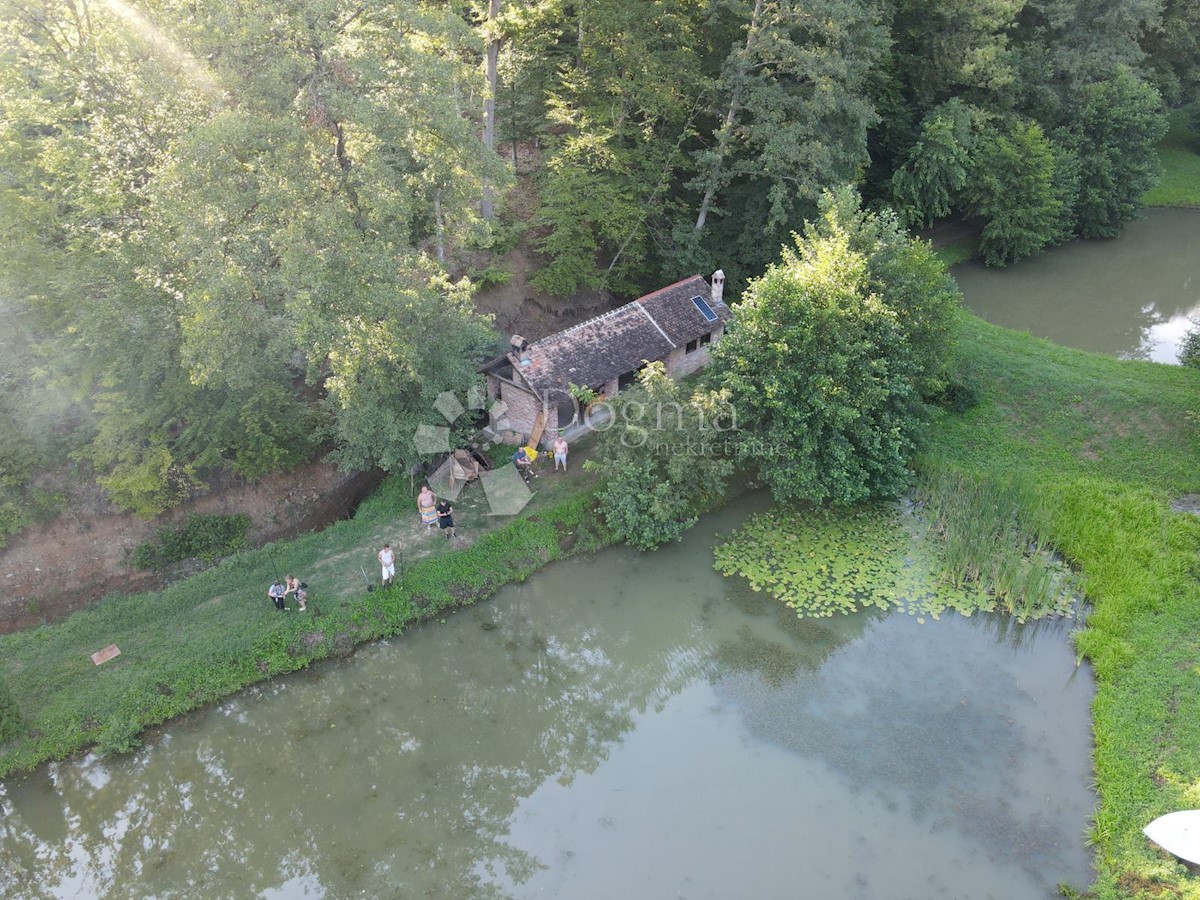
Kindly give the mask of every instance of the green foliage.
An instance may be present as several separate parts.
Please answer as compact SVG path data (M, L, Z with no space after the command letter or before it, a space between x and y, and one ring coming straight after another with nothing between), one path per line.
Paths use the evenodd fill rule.
M24 721L17 703L4 679L0 676L0 745L17 736L24 727Z
M482 242L476 210L482 179L505 186L504 164L481 146L459 99L471 93L470 29L455 11L421 2L387 4L365 11L336 0L272 10L223 4L188 10L171 0L154 0L138 10L177 42L147 40L110 8L34 10L17 1L11 27L0 39L0 169L23 175L0 180L0 230L15 241L0 261L0 284L19 328L22 387L59 413L86 411L89 426L72 448L93 466L115 503L149 516L178 503L208 471L221 468L250 479L311 459L326 428L355 435L349 458L389 463L398 455L378 441L364 450L358 418L371 415L343 405L320 408L330 361L359 323L386 319L389 334L412 334L411 369L437 376L437 346L426 329L435 316L446 355L462 354L461 332L481 327L458 302L437 315L419 307L442 302L436 266L414 260L427 238L453 248ZM365 402L404 403L363 390Z
M755 591L765 591L803 617L823 617L871 608L902 610L912 615L937 617L951 609L968 616L977 610L992 610L993 598L973 584L951 585L942 578L938 544L927 536L920 522L898 504L874 504L843 509L779 508L756 515L714 548L715 565L723 574L744 576Z
M972 176L966 190L973 211L985 219L980 248L985 262L990 265L1003 265L1033 254L1062 238L1060 230L1062 203L1055 190L1055 155L1053 147L1037 123L1012 119L983 132L972 154Z
M920 137L910 150L905 164L894 171L890 192L897 211L909 224L929 225L936 219L948 216L957 204L961 192L968 182L971 166L970 158L975 139L974 125L978 112L956 97L931 111L922 122Z
M1140 43L1147 56L1149 79L1168 103L1175 105L1187 99L1200 96L1200 6L1189 0L1165 0L1162 5L1161 18L1142 34Z
M327 405L332 421L330 431L337 445L331 457L345 468L359 471L376 465L388 471L400 471L425 460L413 440L422 426L446 426L435 404L439 394L450 390L464 403L470 390L478 387L477 364L495 352L497 340L487 321L475 312L471 302L471 286L465 280L454 284L444 277L423 281L419 271L409 289L393 285L373 296L373 314L346 319L332 340L328 360Z
M619 393L613 401L613 423L601 433L594 456L583 464L588 471L598 472L603 483L598 493L600 511L608 528L620 539L645 551L678 538L696 522L700 513L715 506L725 497L728 479L734 467L724 441L733 421L727 395L697 391L689 396L685 387L669 378L662 363L650 363L639 374L639 386Z
M1156 146L1166 133L1167 127L1160 96L1154 88L1142 81L1129 68L1121 68L1109 79L1084 86L1073 99L1070 117L1064 129L1065 141L1073 150L1078 160L1078 194L1074 202L1076 232L1083 237L1113 237L1138 214L1143 194L1154 185L1159 173Z
M940 387L951 353L951 335L958 292L928 245L907 239L894 216L863 214L852 192L827 197L822 214L768 272L750 285L728 333L714 349L713 378L729 393L738 413L738 459L757 467L777 499L852 504L871 496L896 496L908 482L908 462L915 449L926 414L920 391Z
M237 552L248 546L246 537L251 521L248 515L196 514L188 514L183 526L159 528L155 540L139 544L134 550L131 561L134 566L141 569L157 568L174 562L195 558L211 563L217 559Z
M1178 356L1179 363L1187 368L1200 369L1200 323L1193 322L1180 345Z

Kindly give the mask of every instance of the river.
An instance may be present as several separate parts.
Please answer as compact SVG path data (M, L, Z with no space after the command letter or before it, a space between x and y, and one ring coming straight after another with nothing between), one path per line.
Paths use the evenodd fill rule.
M0 893L7 897L118 896L700 898L1052 898L1060 881L1082 888L1092 879L1083 836L1095 799L1089 788L1089 672L1076 666L1065 622L1019 625L996 615L928 620L878 612L807 622L712 570L711 541L766 501L755 494L704 520L681 542L647 555L620 548L561 563L475 607L361 650L351 659L266 683L165 728L136 753L107 761L93 756L49 766L0 787Z
M1144 211L1144 218L1129 224L1120 238L1113 240L1074 241L1007 268L987 268L978 262L956 267L954 274L962 288L968 308L987 320L1003 326L1029 332L1067 346L1128 358L1175 364L1179 345L1190 326L1190 319L1200 317L1200 209L1153 209Z

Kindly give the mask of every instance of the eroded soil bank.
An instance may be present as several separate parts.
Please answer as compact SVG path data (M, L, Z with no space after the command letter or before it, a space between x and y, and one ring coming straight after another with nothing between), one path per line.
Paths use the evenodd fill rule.
M311 463L288 473L269 476L254 483L226 485L150 521L125 513L101 512L69 514L46 524L34 526L14 537L0 553L0 634L63 618L91 601L110 593L149 590L196 571L196 564L182 563L163 572L145 572L131 568L129 560L134 547L152 537L158 528L183 522L189 513L218 514L246 513L252 522L248 537L255 546L315 530L352 514L364 495L382 480L381 471L345 474L324 463Z

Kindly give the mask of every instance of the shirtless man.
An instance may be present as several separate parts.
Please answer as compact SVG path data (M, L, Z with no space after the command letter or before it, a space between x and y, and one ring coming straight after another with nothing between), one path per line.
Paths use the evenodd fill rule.
M555 471L558 471L560 462L564 473L567 471L567 455L569 447L568 443L564 437L560 435L554 443L553 448L554 461Z
M294 594L296 598L299 611L306 611L306 584L294 576L289 574L285 580L286 589L284 593L285 599L288 594Z

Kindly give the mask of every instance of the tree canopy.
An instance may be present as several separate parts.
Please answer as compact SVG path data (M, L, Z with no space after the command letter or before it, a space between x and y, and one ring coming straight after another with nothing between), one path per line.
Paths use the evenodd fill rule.
M951 327L959 292L927 244L907 238L894 214L864 214L853 191L825 195L820 218L808 225L763 276L750 282L729 332L714 348L713 379L727 393L738 414L737 457L759 471L777 499L850 504L872 496L896 496L905 486L926 413L922 392L941 383L951 356Z
M0 330L0 534L26 515L30 472L72 453L121 505L150 515L178 501L216 470L251 478L330 452L345 466L404 467L419 459L407 433L432 393L467 390L475 363L500 343L471 301L470 274L502 272L501 255L520 239L534 286L569 307L575 292L603 290L630 296L693 272L724 268L733 296L766 268L834 185L855 184L871 209L892 206L909 226L952 215L981 220L986 261L1006 264L1070 236L1113 236L1136 214L1138 198L1155 177L1153 146L1163 131L1162 103L1191 99L1200 80L1195 5L1177 0L805 0L628 0L487 2L301 0L282 6L172 0L0 0L7 27L0 38L0 295L6 327Z

